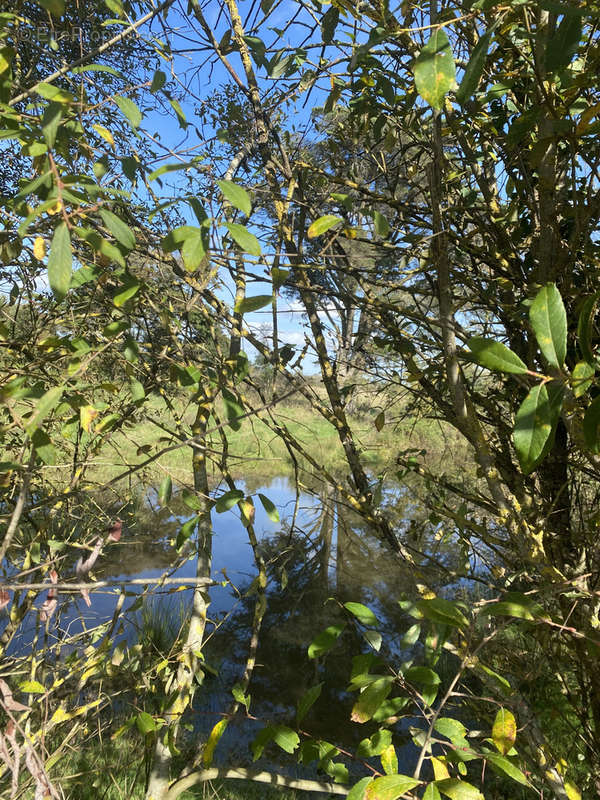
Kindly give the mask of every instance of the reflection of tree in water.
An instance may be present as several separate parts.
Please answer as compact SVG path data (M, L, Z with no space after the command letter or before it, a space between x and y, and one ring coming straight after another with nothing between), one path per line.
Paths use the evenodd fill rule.
M265 721L291 720L298 701L308 689L326 678L321 696L302 725L313 735L351 749L374 729L375 724L349 725L351 707L356 697L346 692L352 656L371 650L355 626L348 625L335 647L318 662L308 659L307 646L321 630L349 618L340 605L347 601L361 602L373 609L378 617L383 638L381 656L397 664L402 634L415 623L398 605L401 594L416 595L415 582L426 583L435 590L446 577L443 571L430 568L426 557L414 567L392 556L386 546L378 541L363 522L344 505L335 491L327 490L321 494L319 507L303 515L302 526L290 534L286 526L277 534L261 541L261 550L270 574L267 612L262 626L256 668L251 682L252 713ZM213 659L222 659L228 678L243 671L256 595L249 593L224 628L216 633L207 651ZM429 542L437 548L436 559L449 568L457 565L457 552L449 544L441 548L435 537L435 526L429 522L427 509L420 507L413 498L395 491L392 496L393 512L400 530L410 530L409 514L419 528L422 547Z

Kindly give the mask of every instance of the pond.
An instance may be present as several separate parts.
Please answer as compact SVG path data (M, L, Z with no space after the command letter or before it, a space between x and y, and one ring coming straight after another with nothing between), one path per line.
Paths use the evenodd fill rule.
M416 597L416 584L424 583L437 590L444 586L461 586L453 577L464 565L465 554L412 492L392 484L381 485L381 501L404 543L428 554L412 566L393 556L331 488L304 488L298 495L286 476L262 483L256 478L238 486L256 498L255 528L268 572L267 609L261 630L257 661L249 690L251 697L250 716L240 712L217 748L215 762L248 765L251 761L250 745L258 730L267 723L291 723L299 699L310 688L323 681L322 693L303 724L311 734L351 750L375 729L375 724L357 725L349 722L355 695L346 692L353 656L373 651L373 645L399 666L419 657L420 643L412 637L402 638L415 622L398 603L402 597ZM194 578L196 569L195 557L177 552L173 544L180 528L193 514L176 492L167 507L160 507L154 489L124 515L123 538L103 551L94 571L95 579L114 580L115 588L94 591L90 608L79 595L60 595L58 609L44 632L37 610L30 611L10 645L7 656L23 656L32 646L39 647L43 636L50 645L60 644L59 660L100 640L95 629L114 618L121 585L129 589L122 615L115 627L115 640L122 650L142 642L154 649L154 659L163 648L165 657L186 617L192 590L178 586L151 585L140 608L136 598L146 587L127 583L134 578L157 582L165 574L177 579ZM203 654L210 669L195 697L187 733L188 739L207 734L231 704L231 688L244 672L256 596L249 588L258 572L238 508L213 514L213 578L224 583L210 588L208 639ZM373 634L349 626L326 658L326 670L320 661L308 658L307 647L320 631L345 617L341 604L348 601L364 603L376 613L381 641ZM280 523L271 520L256 495L265 494L278 508ZM413 748L407 735L407 747L399 752L401 769L413 759ZM307 768L295 766L290 756L289 774L307 775ZM63 564L62 581L74 566ZM411 721L405 719L400 730L407 731Z

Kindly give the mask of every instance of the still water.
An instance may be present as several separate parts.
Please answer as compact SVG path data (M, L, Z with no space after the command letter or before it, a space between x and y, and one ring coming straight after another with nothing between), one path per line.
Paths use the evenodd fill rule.
M397 603L402 596L414 596L416 583L425 582L434 588L449 585L464 556L454 540L441 532L439 524L410 492L392 485L382 486L382 502L405 544L428 554L412 567L395 558L329 488L304 490L298 495L286 476L260 484L257 480L238 485L256 501L255 528L268 571L267 608L261 631L257 662L249 690L251 718L241 712L218 746L216 762L243 765L251 763L250 743L264 723L292 723L298 699L311 687L324 680L321 696L303 724L311 734L351 749L376 728L375 724L357 725L348 723L354 696L346 691L353 656L373 650L358 631L349 626L323 664L307 658L307 646L322 629L345 618L340 605L347 601L363 602L376 613L382 638L381 653L394 662L418 657L419 642L406 646L401 637L415 622ZM231 703L231 688L244 671L256 595L247 592L257 572L247 534L236 508L220 514L213 511L213 578L228 583L210 589L208 639L203 655L211 668L194 701L188 732L190 737L209 732ZM121 541L105 549L94 571L95 579L115 579L116 589L94 591L89 609L78 595L60 597L58 610L44 634L50 644L64 639L61 657L69 657L68 638L82 631L92 644L94 627L113 618L120 588L133 578L157 579L166 574L178 578L195 577L196 567L194 556L177 555L173 543L181 527L193 514L175 493L167 508L160 508L155 491L149 491L129 514L120 512L125 522ZM148 629L155 625L164 632L151 646L167 649L185 617L192 593L158 585L148 591L143 607L123 616L116 628L116 640L126 647L148 638ZM7 655L21 655L41 642L38 613L29 612ZM279 510L280 522L270 520L258 498L258 492L267 496ZM144 586L132 586L124 608L132 605ZM412 759L411 745L399 751L401 766ZM289 764L289 773L306 774L306 770Z

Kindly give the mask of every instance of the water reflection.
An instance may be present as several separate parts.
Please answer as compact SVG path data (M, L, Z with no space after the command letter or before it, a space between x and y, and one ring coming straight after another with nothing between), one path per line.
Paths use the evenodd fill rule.
M415 595L415 584L422 581L435 589L448 582L447 570L458 569L462 555L451 539L444 541L428 511L410 493L391 484L382 487L382 502L408 545L417 531L421 550L435 555L434 563L427 557L412 566L394 557L330 487L305 489L299 496L287 478L278 478L263 486L249 479L243 489L250 494L264 493L278 507L281 523L273 522L257 501L255 526L268 572L268 605L261 632L256 666L249 691L252 697L250 712L260 723L240 716L219 745L216 760L240 764L250 762L248 745L261 723L292 720L296 704L307 689L323 680L322 694L302 725L313 735L354 750L358 741L374 732L375 724L349 725L352 697L343 691L348 682L351 656L372 650L355 629L349 625L323 663L307 659L307 646L320 630L345 617L340 605L349 600L366 604L377 614L382 634L381 654L396 659L406 650L400 639L414 621L403 612L397 601L402 594ZM244 671L256 595L248 591L257 573L246 531L235 508L222 514L213 512L213 578L229 582L211 589L209 636L204 655L217 674L207 677L194 702L191 737L210 731L231 703L231 687ZM121 542L105 549L94 576L125 585L130 578L157 579L165 574L180 578L194 578L196 569L194 558L176 552L173 543L182 524L194 515L176 493L166 509L159 506L155 492L150 492L139 505L120 512L128 521ZM123 608L133 607L114 630L117 641L130 646L140 641L154 659L162 651L166 656L184 621L190 590L174 593L171 587L154 587L142 609L135 601L143 586L134 587ZM47 631L50 645L79 632L91 631L77 646L94 642L93 628L114 618L120 590L93 592L91 609L79 598L61 598L61 608ZM23 655L34 640L38 619L34 610L28 614L8 653ZM74 554L63 561L63 575L69 573L78 554ZM152 625L160 629L161 642L151 634ZM410 745L400 758L410 759ZM62 658L69 655L69 646L63 647ZM419 656L417 642L412 656Z

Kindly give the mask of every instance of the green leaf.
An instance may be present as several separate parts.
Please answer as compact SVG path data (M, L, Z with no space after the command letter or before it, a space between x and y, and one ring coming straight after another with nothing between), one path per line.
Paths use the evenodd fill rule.
M202 503L197 494L193 491L184 488L181 496L183 501L186 506L192 510L196 511L200 511L202 508Z
M263 494L259 493L259 498L264 508L267 515L272 522L278 523L280 520L280 516L278 511L276 507L270 499Z
M571 382L573 392L575 397L581 397L588 391L594 380L595 370L591 364L586 361L580 361L575 366L572 373Z
M382 430L385 424L385 412L381 411L376 417L374 421L375 428L379 432Z
M423 99L436 110L441 110L445 96L455 85L455 65L448 37L444 30L440 28L433 31L429 40L417 57L413 67L416 89Z
M179 103L176 99L172 98L168 98L169 103L175 112L178 120L179 127L186 131L187 128L189 123L188 123L185 115Z
M223 400L229 424L234 431L241 429L241 422L239 418L243 416L245 412L243 407L235 395L227 389L223 389L222 392Z
M387 729L379 729L370 737L362 740L357 747L356 754L358 758L369 758L380 755L392 744L392 732Z
M34 449L37 455L43 463L52 466L56 464L56 451L51 439L43 429L39 428L34 431L31 438Z
M277 292L289 277L289 270L282 269L274 266L271 270L271 275L273 283L273 287Z
M52 102L68 104L72 103L76 100L73 94L50 83L40 83L35 87L35 91L43 98Z
M598 302L600 299L600 291L586 298L581 307L578 322L578 338L582 354L585 360L590 364L594 364L595 360L595 356L592 348L594 329L594 324Z
M318 634L308 648L308 657L311 659L321 656L332 648L345 628L345 624L336 624L329 627Z
M515 425L513 433L513 441L523 473L527 475L533 471L546 455L547 449L551 444L561 407L560 403L552 402L545 384L540 383L532 388L519 408L515 417Z
M459 88L456 93L456 99L462 106L472 96L477 89L482 75L491 38L491 31L487 31L479 40L473 49Z
M72 272L72 261L71 240L69 230L65 222L61 222L57 227L54 233L47 265L49 284L55 296L58 300L62 300L66 295L70 287L71 276Z
M435 784L436 783L431 782L427 787L423 795L422 800L441 800L441 796Z
M466 736L467 730L463 724L459 721L451 718L441 717L436 720L434 727L437 732L446 737L454 744L458 741L463 742Z
M448 625L459 628L468 628L469 622L456 603L447 600L443 598L435 597L437 598L419 600L416 604L417 608L426 618L438 623Z
M372 783L374 779L368 776L367 776L356 783L350 790L347 796L347 800L364 800L366 788Z
M501 755L505 755L511 750L515 743L517 730L516 721L514 715L506 709L501 708L498 712L495 718L492 729L492 740Z
M374 224L375 230L378 235L383 238L387 238L390 232L390 226L388 221L386 217L378 211L373 211Z
M120 244L124 246L128 251L135 247L136 241L135 235L128 225L112 212L102 207L99 213L106 227Z
M35 431L41 424L46 417L51 413L58 404L62 396L63 390L63 386L56 386L46 391L38 401L33 414L26 423L25 428L27 434L31 437Z
M581 17L577 16L565 15L561 21L558 27L546 45L545 63L547 71L558 71L568 66L577 51L582 35L582 22Z
M351 721L359 723L364 723L371 719L391 692L394 678L386 676L375 680L366 687L359 695L352 709L351 716Z
M517 782L523 785L529 785L527 779L521 770L507 758L501 755L490 753L486 753L485 756L486 760L495 768L495 771L503 773Z
M435 784L441 793L453 800L485 800L483 794L474 786L462 780L452 778L435 781Z
M383 776L372 781L366 788L364 795L365 800L395 800L421 783L421 781L405 775L397 774L398 775Z
M323 683L320 683L315 686L308 689L298 702L296 718L298 725L299 725L320 695L323 687Z
M117 288L117 292L113 298L113 303L117 308L121 308L129 300L136 295L141 287L141 283L130 276L128 280Z
M42 129L45 141L49 149L52 148L54 145L59 126L62 119L63 110L61 104L56 102L51 102L45 110L42 120Z
M260 309L272 303L272 295L256 295L258 296L246 297L236 303L233 310L237 313L249 313Z
M298 747L300 742L299 735L293 730L283 725L274 726L272 739L281 749L290 754L292 754Z
M243 251L255 256L260 256L262 251L260 243L254 234L250 233L245 226L237 223L225 223L225 226L236 243Z
M250 216L252 205L250 197L245 189L232 181L224 180L218 180L217 183L224 197L236 208L243 212L246 216Z
M161 482L158 494L158 499L161 506L168 504L171 498L172 494L172 479L168 474Z
M235 489L236 490L231 490L225 493L218 498L215 504L215 509L218 513L222 513L231 509L245 496L243 491Z
M363 604L354 602L345 602L344 607L352 614L364 625L374 627L378 624L377 619L372 611Z
M142 119L142 115L136 104L128 98L120 95L114 95L113 100L131 125L133 129L137 128L140 124Z
M64 0L37 0L40 6L41 6L52 14L52 16L59 17L63 15L65 10L65 4Z
M196 229L195 233L186 237L181 248L181 254L185 267L188 272L193 272L199 268L206 258L208 249L207 234L206 230L202 229Z
M600 453L600 395L590 404L585 413L583 421L583 431L585 439L587 445L593 453Z
M476 362L488 369L507 373L520 374L527 374L528 368L519 357L503 344L499 342L481 337L471 337L468 342L468 346L471 351Z
M195 516L184 523L180 529L176 538L175 546L178 551L182 548L192 535L196 526L200 520L200 516Z
M154 732L157 728L156 722L150 714L146 712L140 712L136 718L136 725L139 731L143 736L149 733Z
M166 74L160 70L156 70L154 74L150 89L151 92L154 93L162 89L166 82Z
M309 227L307 233L308 238L314 238L324 233L334 226L343 221L340 217L328 214L321 217L314 221Z
M145 390L143 384L139 381L135 379L131 379L129 383L130 391L132 399L134 403L139 403L146 399L146 395Z
M563 365L566 356L567 340L567 322L565 308L560 294L555 284L548 284L539 291L530 307L530 322L537 339L539 347L549 364L559 368Z

